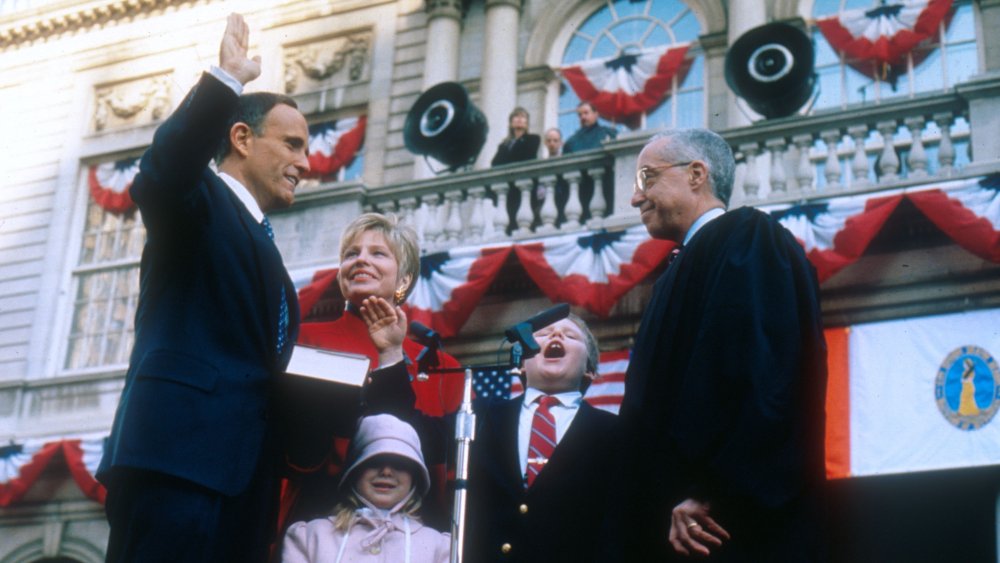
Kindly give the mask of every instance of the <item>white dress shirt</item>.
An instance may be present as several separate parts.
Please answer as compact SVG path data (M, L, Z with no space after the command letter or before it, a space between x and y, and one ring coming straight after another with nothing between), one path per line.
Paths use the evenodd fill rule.
M518 446L520 466L522 476L526 475L529 445L534 414L539 405L536 398L546 395L537 389L529 387L524 394L524 400L519 419ZM552 395L559 400L559 404L550 407L550 412L555 420L557 445L561 441L579 410L583 395L580 391L569 391Z

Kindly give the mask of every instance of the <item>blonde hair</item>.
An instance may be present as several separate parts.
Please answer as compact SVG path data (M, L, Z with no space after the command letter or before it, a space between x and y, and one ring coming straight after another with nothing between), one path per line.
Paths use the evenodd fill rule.
M420 254L416 231L409 225L402 222L394 213L384 214L371 212L362 214L346 226L341 237L339 253L342 262L345 253L349 246L364 232L373 231L381 233L385 239L399 266L399 273L409 277L409 282L405 292L404 301L412 292L420 273Z

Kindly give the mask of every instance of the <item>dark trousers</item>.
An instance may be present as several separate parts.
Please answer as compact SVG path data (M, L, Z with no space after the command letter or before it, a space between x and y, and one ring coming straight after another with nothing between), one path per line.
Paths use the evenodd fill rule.
M111 529L106 561L110 563L154 562L179 563L267 562L275 530L278 493L276 475L271 465L262 463L248 489L239 495L229 497L186 480L155 472L127 468L118 470L109 484L105 508Z

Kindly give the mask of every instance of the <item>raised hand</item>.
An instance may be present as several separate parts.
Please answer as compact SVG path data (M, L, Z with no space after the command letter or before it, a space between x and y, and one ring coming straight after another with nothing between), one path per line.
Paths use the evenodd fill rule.
M241 14L231 13L227 20L227 26L220 45L219 62L219 67L228 73L244 85L257 78L261 73L261 60L258 55L248 59L249 29Z
M381 297L369 296L362 303L360 310L361 316L368 328L371 339L379 354L379 366L384 367L403 360L403 352L402 345L407 329L407 319L402 309L391 304Z

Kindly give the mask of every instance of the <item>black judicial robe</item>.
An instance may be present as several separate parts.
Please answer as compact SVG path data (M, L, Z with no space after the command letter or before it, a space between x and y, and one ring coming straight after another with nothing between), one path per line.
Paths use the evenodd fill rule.
M625 511L636 539L630 560L653 561L669 558L668 537L670 510L687 497L710 502L712 516L733 535L731 541L712 556L711 561L795 562L825 560L822 533L820 490L824 479L824 412L826 380L826 348L822 330L817 278L799 243L770 216L748 207L729 212L707 223L657 281L637 335L627 375L621 417L631 444L627 449L624 487Z

